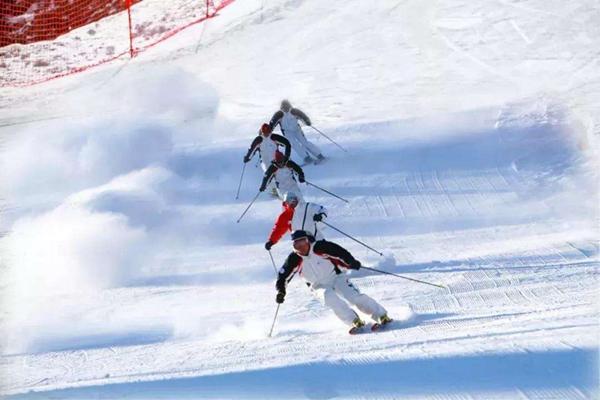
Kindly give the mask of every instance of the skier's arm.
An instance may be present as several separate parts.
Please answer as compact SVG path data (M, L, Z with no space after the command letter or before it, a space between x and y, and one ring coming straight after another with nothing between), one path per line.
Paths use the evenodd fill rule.
M269 126L272 128L270 129L274 129L277 124L279 123L282 118L284 114L281 110L277 110L279 111L275 112L271 119L269 123Z
M354 258L348 251L339 245L335 243L324 240L320 240L315 243L313 249L314 253L320 256L336 260L342 266L346 268L353 269L359 269L361 265L359 261Z
M286 232L289 228L290 222L293 216L293 212L294 210L290 208L286 208L278 217L270 235L269 240L272 244L277 243Z
M298 178L300 183L304 183L305 182L305 178L304 173L302 169L298 164L291 160L288 160L287 165L289 167L298 175Z
M288 139L281 135L275 134L271 134L271 139L277 143L285 148L284 155L283 166L289 160L291 153L291 145Z
M278 272L278 277L276 283L276 287L277 291L286 294L286 287L288 282L292 280L293 274L296 270L302 263L302 258L293 252L289 254L289 255L283 265Z
M299 109L295 108L290 109L290 113L303 121L307 126L311 126L311 122L309 118L304 112Z
M271 164L265 173L260 187L259 191L263 192L266 188L266 187L272 178L273 178L274 174L278 168L275 164Z
M244 162L248 162L252 158L262 142L263 138L259 134L253 141L245 156L244 157Z

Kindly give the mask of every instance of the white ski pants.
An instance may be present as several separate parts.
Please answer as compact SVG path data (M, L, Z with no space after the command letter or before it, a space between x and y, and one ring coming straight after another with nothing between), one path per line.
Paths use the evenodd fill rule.
M303 159L308 156L316 159L318 155L321 155L321 150L313 143L307 140L304 134L300 128L296 129L290 129L285 131L285 136L290 141L292 149Z
M349 305L353 305L363 313L371 316L374 320L378 321L379 317L387 313L384 307L368 296L360 292L348 279L343 273L335 276L334 280L329 284L323 284L321 283L311 286L312 293L326 306L332 309L338 318L351 327L354 320L358 315Z
M304 201L303 195L297 183L290 175L281 173L278 170L275 177L272 181L276 181L276 186L279 197L283 200L285 193L290 192L296 193L300 201Z

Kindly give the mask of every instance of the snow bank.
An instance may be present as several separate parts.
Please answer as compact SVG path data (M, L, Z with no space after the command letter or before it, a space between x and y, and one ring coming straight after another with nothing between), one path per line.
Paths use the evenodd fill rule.
M131 265L143 265L144 253L139 251L145 237L145 231L128 226L126 217L118 214L104 213L95 213L82 207L64 205L37 217L27 217L17 221L7 239L13 252L9 258L18 292L35 294L83 291L124 283L132 272Z
M8 143L0 164L7 202L28 207L12 215L13 221L8 221L10 233L0 240L0 244L7 249L6 268L10 291L5 294L11 313L7 324L14 335L5 339L4 348L9 351L37 351L60 348L67 340L63 332L79 332L89 338L94 331L101 342L127 336L120 324L113 333L105 325L99 332L93 323L83 329L77 326L77 320L63 317L65 310L47 307L51 296L79 295L86 298L103 289L130 285L143 276L145 270L152 268L156 255L190 233L184 230L182 235L172 224L183 216L173 211L172 202L189 202L201 188L193 187L169 168L171 164L178 166L175 144L199 138L203 131L208 132L217 115L218 99L213 89L183 71L170 67L153 67L117 78L123 84L102 88L87 88L70 97L65 107L75 111L93 108L96 116L68 124L50 122L19 132L18 139ZM206 169L206 165L195 164L195 168ZM177 126L187 120L186 129ZM25 327L34 325L33 331Z

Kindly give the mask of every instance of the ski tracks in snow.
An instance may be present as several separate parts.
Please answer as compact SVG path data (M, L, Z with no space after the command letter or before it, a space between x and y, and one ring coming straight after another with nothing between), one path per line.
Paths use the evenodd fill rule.
M356 276L353 280L362 291L382 301L392 314L410 303L415 315L381 332L353 337L346 334L346 329L308 294L304 285L295 281L288 291L289 300L284 303L272 339L243 338L231 340L183 338L152 344L11 356L10 363L24 366L6 389L8 393L76 387L223 375L258 369L275 370L296 365L334 365L341 370L364 366L369 368L418 359L457 358L457 363L472 354L545 352L555 349L574 351L589 348L595 339L592 332L597 325L598 312L594 303L598 272L597 251L586 232L573 231L565 234L551 222L543 221L548 209L544 206L532 215L528 207L525 219L515 200L524 198L525 181L509 168L498 166L467 170L439 167L428 170L397 171L387 175L388 179L366 178L368 193L352 200L359 208L347 209L348 216L338 215L337 207L331 207L331 217L339 217L352 232L364 232L358 237L368 242L376 241L394 254L398 265L386 266L393 271L448 285L446 291L378 274ZM576 398L586 395L581 387L532 390L516 385L506 388L508 394L537 399L541 394L566 395ZM352 188L351 178L331 175L328 181L332 188ZM332 239L344 244L356 254L366 257L367 251L347 239L339 236ZM353 388L360 391L370 387L369 381L356 379ZM259 314L270 316L273 302L269 301ZM380 229L372 230L363 223L365 214L371 224L380 225ZM271 296L272 291L263 288L259 297ZM249 300L248 292L238 291L236 295ZM194 301L202 303L202 293L196 292ZM207 314L207 320L218 321L218 316ZM227 311L228 318L236 319L234 311Z

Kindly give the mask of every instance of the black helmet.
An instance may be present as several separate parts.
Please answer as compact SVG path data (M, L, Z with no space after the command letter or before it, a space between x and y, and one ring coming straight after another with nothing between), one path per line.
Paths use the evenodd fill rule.
M292 107L291 103L286 99L285 99L281 101L280 109L285 112L289 112Z
M308 237L308 233L306 231L302 230L297 230L293 232L291 236L293 242L294 241Z
M292 241L294 241L306 238L311 242L314 242L314 237L307 232L303 230L296 230L291 234Z

